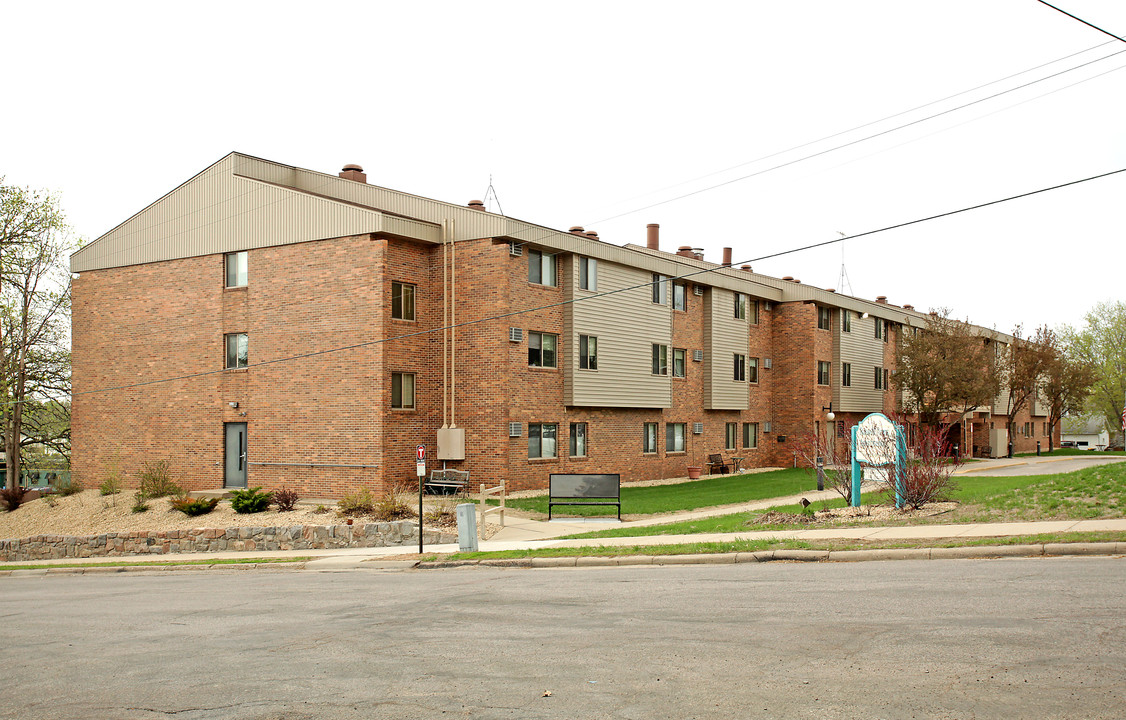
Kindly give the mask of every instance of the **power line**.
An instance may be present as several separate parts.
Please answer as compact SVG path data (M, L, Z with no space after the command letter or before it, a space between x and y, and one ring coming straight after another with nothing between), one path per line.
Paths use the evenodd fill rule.
M1051 8L1071 18L1111 37L1119 41L1126 43L1126 39L1112 33L1100 27L1093 24L1043 0L1037 0L1042 4Z
M273 359L251 364L247 368L262 367L366 347L494 321L652 286L654 282L648 282L531 308L523 309L440 327L364 342ZM1126 172L1125 168L1093 176L933 215L876 229L744 260L734 264L748 264L821 247L853 239L865 237L975 210L1099 179ZM225 373L228 368L219 369L111 387L72 393L72 397L141 387L175 381ZM664 279L658 282L672 282L728 268L724 265L686 273Z
M771 171L786 167L879 137L913 126L918 124L1016 91L1044 81L1126 52L1123 50L1049 75L946 110L847 142L745 175L635 209L597 220L594 222L605 222L700 194L764 174Z

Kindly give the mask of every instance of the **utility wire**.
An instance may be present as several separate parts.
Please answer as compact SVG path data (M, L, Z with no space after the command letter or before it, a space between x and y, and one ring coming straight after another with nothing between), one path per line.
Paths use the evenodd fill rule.
M1112 33L1100 27L1093 24L1043 0L1037 0L1042 4L1055 10L1071 18L1111 37L1119 41L1126 43L1126 39Z
M1014 87L946 110L847 142L745 175L673 197L638 208L597 220L595 223L609 221L729 185L807 160L872 139L898 131L918 124L1016 91L1117 55L1124 54L1126 49L1107 56L1090 61Z
M251 368L277 364L376 345L388 342L426 335L447 330L477 325L498 320L649 287L656 282L668 283L722 270L728 270L729 266L716 266L682 274L657 281L639 284L531 308L523 309L401 335L263 361L245 366ZM808 250L906 227L1084 183L1126 172L1126 168L1121 169L999 199L834 239L744 260L732 265L748 264ZM72 397L134 388L224 373L230 369L220 369L73 393ZM27 401L14 401L9 404Z

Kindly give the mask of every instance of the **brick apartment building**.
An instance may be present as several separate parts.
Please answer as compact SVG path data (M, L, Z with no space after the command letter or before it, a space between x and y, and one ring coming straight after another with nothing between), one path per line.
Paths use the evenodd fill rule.
M146 462L167 459L177 480L192 490L245 486L292 487L306 496L335 497L363 486L380 490L414 481L416 445L427 445L430 464L470 470L475 484L506 479L510 490L545 486L551 472L619 472L624 480L683 476L713 453L740 457L743 466L791 465L799 437L845 438L846 428L870 412L894 413L898 400L887 384L897 335L905 325L923 326L927 315L879 298L873 302L738 268L705 261L688 247L661 251L658 226L647 226L644 245L615 246L580 228L556 231L485 211L481 204L455 205L376 187L356 165L330 176L233 152L73 255L73 352L72 469L84 483L96 483L113 468L130 476ZM1003 397L996 405L950 423L964 454L1004 448ZM1018 419L1017 451L1034 449L1046 426L1046 409L1036 404ZM1000 343L1012 338L982 329Z

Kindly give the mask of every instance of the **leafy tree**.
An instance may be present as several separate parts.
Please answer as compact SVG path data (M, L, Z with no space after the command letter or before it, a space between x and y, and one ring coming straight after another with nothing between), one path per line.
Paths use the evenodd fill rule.
M992 403L999 390L996 356L991 339L982 337L970 322L951 318L947 308L931 312L926 325L921 328L903 327L896 347L897 365L890 378L894 387L901 392L903 409L907 413L918 414L920 424L938 429L944 412L963 414Z
M1002 380L1001 385L1007 396L1008 433L1010 438L1008 455L1012 456L1013 444L1011 440L1015 435L1015 416L1029 406L1040 390L1041 384L1058 341L1054 333L1044 325L1037 329L1033 335L1027 338L1023 337L1023 329L1019 324L1012 333L1013 339L1002 354L999 372Z
M1096 379L1095 369L1088 361L1076 356L1071 347L1063 342L1059 342L1054 348L1044 373L1041 392L1049 409L1049 452L1054 448L1054 431L1065 414L1076 412L1082 412Z
M58 448L70 431L59 430L62 422L69 427L70 362L69 343L70 275L64 262L71 245L65 219L56 199L31 190L4 185L0 177L0 371L0 430L6 462L6 488L17 487L23 448L36 443Z
M1065 333L1068 345L1076 359L1087 363L1094 369L1095 379L1087 405L1087 411L1102 417L1112 437L1122 438L1120 414L1126 397L1126 303L1119 301L1109 301L1097 304L1085 317L1085 327L1078 331L1070 330Z

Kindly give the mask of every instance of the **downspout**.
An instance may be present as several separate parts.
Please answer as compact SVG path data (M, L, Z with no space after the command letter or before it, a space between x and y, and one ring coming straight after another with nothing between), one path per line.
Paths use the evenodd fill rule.
M450 298L450 418L450 428L456 427L455 409L456 403L456 262L456 245L454 239L454 219L447 219L447 230L450 240L450 285L451 289Z
M443 401L442 429L446 429L448 425L447 421L448 417L448 332L448 304L449 300L448 283L448 229L444 221L442 228L442 254L443 276L443 350L442 354L443 360L443 377L442 381Z

